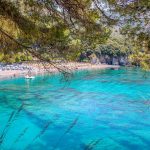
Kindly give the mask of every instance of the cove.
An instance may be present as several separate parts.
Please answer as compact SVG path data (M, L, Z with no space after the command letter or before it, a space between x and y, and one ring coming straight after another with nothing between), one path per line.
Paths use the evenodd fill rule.
M78 71L76 72L66 80L61 74L53 75L38 76L32 80L27 80L23 78L19 78L0 81L0 149L9 150L71 150L121 150L149 150L150 144L150 72L146 73L139 69L127 68L122 68L118 70L110 70L112 69L89 71Z

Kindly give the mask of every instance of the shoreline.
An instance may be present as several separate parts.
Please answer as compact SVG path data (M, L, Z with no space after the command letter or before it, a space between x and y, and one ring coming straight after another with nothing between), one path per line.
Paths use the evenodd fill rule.
M32 75L36 76L41 74L41 75L49 73L51 73L51 74L60 72L60 70L62 70L68 72L73 72L79 70L79 71L84 70L93 70L110 69L117 69L121 66L114 65L100 64L81 63L75 62L71 62L67 63L62 63L55 66L58 68L54 68L56 67L49 65L51 64L46 64L44 67L43 64L39 64L35 63L31 64L24 64L22 65L26 65L31 68L32 68ZM12 79L15 78L22 77L28 74L28 70L0 70L0 80Z

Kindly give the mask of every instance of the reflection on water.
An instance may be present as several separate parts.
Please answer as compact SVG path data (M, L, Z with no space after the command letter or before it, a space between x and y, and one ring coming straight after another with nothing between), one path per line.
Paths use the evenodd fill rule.
M136 69L122 69L118 70L85 71L77 72L72 76L70 77L68 83L61 75L43 76L39 76L32 80L26 80L22 78L0 81L0 149L9 150L71 150L98 150L102 149L114 150L118 149L125 150L149 150L150 142L150 73L146 73L146 78L143 77L144 73L140 70Z

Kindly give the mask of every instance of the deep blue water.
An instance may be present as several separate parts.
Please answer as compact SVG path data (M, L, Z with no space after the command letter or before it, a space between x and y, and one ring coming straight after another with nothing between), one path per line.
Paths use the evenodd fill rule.
M138 69L127 69L116 70L86 71L76 72L66 81L62 75L38 76L32 80L27 80L22 78L0 81L0 149L7 150L149 150L150 148L150 73L145 73Z

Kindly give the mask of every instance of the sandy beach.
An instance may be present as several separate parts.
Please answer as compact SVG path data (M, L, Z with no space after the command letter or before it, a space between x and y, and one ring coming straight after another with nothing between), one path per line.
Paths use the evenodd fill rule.
M111 68L116 69L120 67L115 65L98 64L83 63L74 62L70 62L68 63L64 63L52 65L48 64L44 64L44 65L40 63L41 64L37 63L25 64L22 64L27 66L33 69L31 70L33 71L31 71L33 75L43 74L48 73L56 73L62 71L68 72L72 72L78 70L95 70ZM0 71L0 79L16 78L17 77L24 76L28 74L28 70L4 70Z

